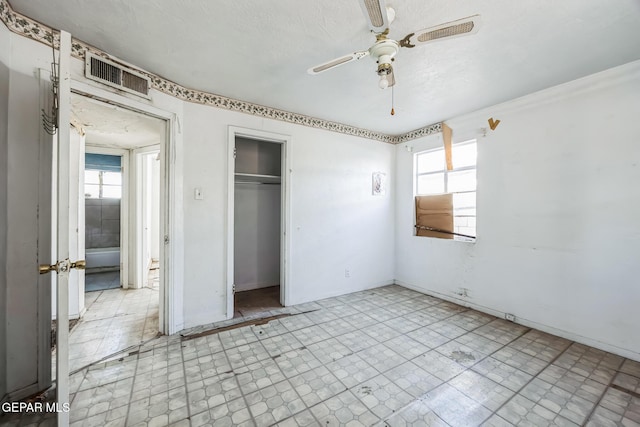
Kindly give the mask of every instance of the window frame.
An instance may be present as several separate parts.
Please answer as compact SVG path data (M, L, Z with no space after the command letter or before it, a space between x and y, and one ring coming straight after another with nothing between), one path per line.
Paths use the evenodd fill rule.
M476 202L474 206L476 213L475 215L454 215L454 220L456 217L463 218L477 218L477 139L472 139L452 144L452 152L454 147L458 147L472 144L476 144L476 162L472 165L464 166L447 170L446 163L446 153L442 169L428 172L419 172L418 164L420 155L441 151L445 151L443 147L434 148L420 151L414 154L414 198L417 196L426 196L438 194L461 194L476 193ZM476 185L474 190L467 190L463 191L449 192L449 175L453 173L461 172L476 170ZM418 192L419 186L419 179L423 176L435 175L438 174L443 174L444 186L444 193L429 193L427 194ZM477 229L473 238L460 236L454 236L454 241L475 242L477 238Z
M86 198L99 200L100 199L113 199L122 200L122 191L123 185L122 181L123 177L122 175L122 171L117 172L113 171L94 169L85 169L85 178L86 176L86 171L91 170L98 172L98 183L91 183L88 185L98 185L98 197L86 197L87 191L84 192ZM121 185L111 184L104 184L104 173L119 173L121 177ZM119 198L113 197L104 197L104 187L118 187L121 189ZM84 185L87 186L86 177L85 179Z

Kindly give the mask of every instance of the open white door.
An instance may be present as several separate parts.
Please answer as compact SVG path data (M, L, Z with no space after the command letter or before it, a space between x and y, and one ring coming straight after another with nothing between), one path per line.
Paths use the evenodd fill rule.
M71 89L70 65L71 57L71 34L61 30L60 39L59 76L59 95L57 177L57 282L57 342L56 375L57 402L61 410L58 411L58 426L69 426L69 412L65 410L69 405L69 270L79 267L84 268L84 261L72 263L69 258L71 246L70 238L70 203L71 183L69 171L71 164L70 133Z
M56 239L57 262L52 265L40 265L40 272L56 271L56 286L57 351L56 362L56 386L58 410L58 426L69 426L69 276L71 269L84 269L84 260L70 260L70 255L77 254L77 241L71 249L70 230L74 230L70 225L71 218L77 215L77 206L75 214L71 212L70 203L71 185L78 186L78 181L72 182L70 171L72 163L72 153L70 141L70 83L71 35L61 30L60 41L58 105L59 105L57 143L57 187L56 202L57 210Z

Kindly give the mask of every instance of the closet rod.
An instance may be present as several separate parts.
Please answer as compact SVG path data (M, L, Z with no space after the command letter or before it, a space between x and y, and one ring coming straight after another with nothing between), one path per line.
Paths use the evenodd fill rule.
M245 184L264 185L280 185L280 183L263 182L253 181L236 181L235 184Z

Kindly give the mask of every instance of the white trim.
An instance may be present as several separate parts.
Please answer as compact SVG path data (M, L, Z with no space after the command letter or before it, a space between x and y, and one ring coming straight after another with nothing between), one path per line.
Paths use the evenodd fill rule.
M290 174L291 170L290 165L291 136L287 135L234 126L228 126L227 159L227 191L226 240L225 269L227 302L226 315L227 319L233 318L234 312L233 286L234 282L234 205L235 183L235 162L234 151L236 137L245 137L251 139L282 144L281 157L281 230L280 283L280 303L284 306L290 305L290 291L289 287L290 267L289 259L290 249L290 191L291 185Z
M160 143L155 145L132 150L132 165L135 165L135 196L132 202L132 216L135 220L134 239L132 246L134 249L134 263L133 267L134 275L134 279L133 284L135 288L140 288L144 287L148 278L148 270L150 263L146 263L144 257L147 248L145 242L145 212L147 196L147 173L149 172L145 163L146 157L160 153L161 149ZM160 239L159 235L153 237Z
M528 327L532 328L557 336L609 352L640 362L640 355L636 352L587 337L548 325L519 317L516 317L516 323ZM481 305L473 303L465 299L459 298L398 280L394 283L406 288L469 308L498 317L505 320L505 312L494 309Z
M179 127L182 120L182 112L178 105L162 109L86 83L81 81L71 80L72 92L92 98L127 109L158 118L166 121L166 137L161 145L161 198L162 202L161 215L161 236L169 236L169 244L160 244L160 294L159 331L165 334L173 334L181 330L184 324L183 300L184 254L184 214L181 202L183 195L182 133Z

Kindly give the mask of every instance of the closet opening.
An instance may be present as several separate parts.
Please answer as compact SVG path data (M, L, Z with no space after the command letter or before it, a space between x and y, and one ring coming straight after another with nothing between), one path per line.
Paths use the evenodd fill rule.
M273 310L284 306L283 279L283 265L284 225L283 216L284 184L283 178L284 152L284 141L263 140L235 133L233 140L233 195L232 208L233 214L232 269L233 317L246 317Z

